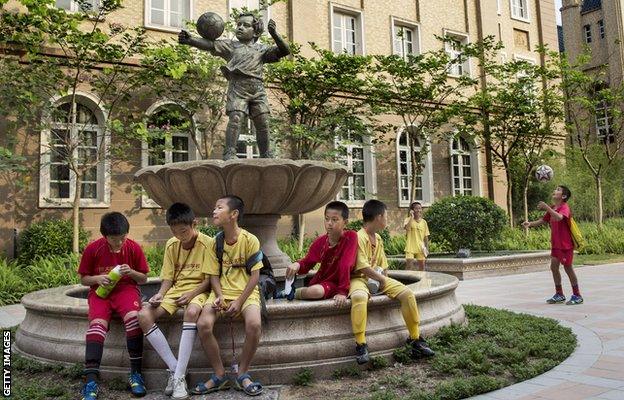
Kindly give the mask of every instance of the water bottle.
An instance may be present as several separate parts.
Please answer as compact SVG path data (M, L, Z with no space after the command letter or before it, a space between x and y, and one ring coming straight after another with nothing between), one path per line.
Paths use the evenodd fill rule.
M370 294L373 295L378 293L380 288L380 282L374 279L370 278L369 278L367 283L369 291ZM379 273L383 275L383 269L379 267L378 266L375 270Z
M112 291L115 287L118 282L121 278L121 274L120 272L121 266L117 265L107 274L111 282L107 285L100 285L96 290L97 295L102 298L106 298Z

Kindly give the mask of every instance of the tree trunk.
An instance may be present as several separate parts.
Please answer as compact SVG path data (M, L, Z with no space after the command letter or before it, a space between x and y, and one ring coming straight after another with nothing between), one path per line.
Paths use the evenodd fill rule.
M597 193L597 221L599 228L602 228L603 224L603 202L602 183L602 179L601 175L596 175L595 178Z
M304 214L299 214L298 217L299 221L298 222L299 227L298 236L298 251L302 253L304 245L305 229L305 218Z
M76 183L73 203L72 210L72 225L73 229L72 248L73 253L78 254L80 249L79 248L80 219L79 218L80 203L81 193L81 180L80 175L76 172Z
M524 217L524 221L528 221L529 220L528 213L528 182L526 179L524 183L523 194L523 203ZM525 232L525 236L529 237L528 236L529 232L529 228L525 226L524 230Z
M510 173L509 168L505 165L505 171L507 183L507 191L506 200L508 211L510 228L514 228L513 203L513 182Z

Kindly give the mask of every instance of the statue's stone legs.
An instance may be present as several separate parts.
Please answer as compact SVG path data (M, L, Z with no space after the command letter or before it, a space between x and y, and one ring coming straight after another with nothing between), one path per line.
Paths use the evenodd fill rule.
M223 157L223 160L237 159L236 151L239 134L242 122L245 120L245 114L241 111L233 111L228 114L229 118L226 130L226 140Z
M256 116L253 120L254 125L256 133L256 141L259 151L260 158L272 158L269 148L269 128L268 124L269 114L267 113L263 113Z

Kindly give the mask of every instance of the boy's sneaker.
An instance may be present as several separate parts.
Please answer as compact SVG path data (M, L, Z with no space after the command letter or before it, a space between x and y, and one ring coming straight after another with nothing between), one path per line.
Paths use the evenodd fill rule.
M189 394L187 389L187 385L185 377L179 378L174 378L173 383L173 388L172 399L179 400L189 399Z
M165 395L170 396L172 395L174 387L174 375L175 371L170 371L172 370L167 369L168 377L166 388L165 387L164 393Z
M138 397L142 397L146 395L146 390L143 378L141 374L137 372L133 372L130 376L128 380L128 385L131 392L133 396Z
M583 303L583 299L582 296L578 295L572 295L569 301L566 302L566 305L574 305L581 304Z
M549 304L554 304L561 303L565 302L566 298L563 294L556 293L556 294L546 301Z
M95 381L91 381L86 383L83 387L82 392L82 400L95 400L97 399L98 389L98 385Z
M286 299L289 301L293 301L295 297L295 289L293 288L290 293L286 293L285 290L281 290L275 293L274 298L275 299Z
M426 341L422 337L418 337L420 338L416 340L412 339L408 339L407 342L411 349L411 359L417 359L425 357L430 357L435 355L434 351L430 349Z
M356 344L356 359L357 363L361 365L364 364L368 363L370 360L369 352L368 351L368 347L366 343L362 344Z

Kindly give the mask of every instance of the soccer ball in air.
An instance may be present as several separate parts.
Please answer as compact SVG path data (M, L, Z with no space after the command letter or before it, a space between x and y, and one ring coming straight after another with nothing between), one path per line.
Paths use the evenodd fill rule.
M218 14L211 12L206 12L199 17L196 24L197 32L204 38L210 40L215 40L221 36L224 30L225 25L223 20Z
M546 165L541 165L536 169L535 176L537 180L541 182L545 182L549 181L553 178L554 174L553 170L550 166Z

